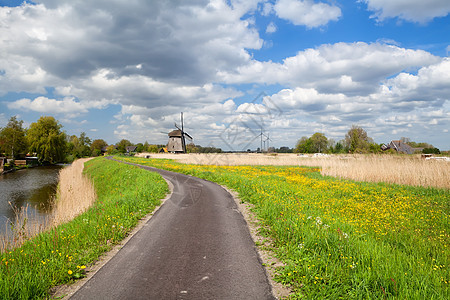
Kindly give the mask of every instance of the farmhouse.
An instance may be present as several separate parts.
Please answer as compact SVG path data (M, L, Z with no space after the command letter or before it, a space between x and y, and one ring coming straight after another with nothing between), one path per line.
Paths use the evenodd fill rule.
M127 146L126 149L126 153L129 154L135 152L136 152L137 146Z
M400 140L392 140L389 144L385 145L382 146L382 150L394 149L395 150L399 153L412 154L416 152L417 151L421 151L424 149L422 148L414 148L409 145L405 143Z

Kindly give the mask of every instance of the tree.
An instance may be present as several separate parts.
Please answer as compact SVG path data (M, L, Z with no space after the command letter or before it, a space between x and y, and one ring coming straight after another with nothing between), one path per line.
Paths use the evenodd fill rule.
M328 140L324 134L316 132L312 136L308 138L304 136L298 141L294 152L299 153L322 153L327 151L328 147Z
M349 150L349 152L353 153L357 152L364 153L368 152L369 148L369 144L371 140L368 136L366 131L362 128L358 126L354 125L353 124L350 130L349 130L345 136L345 145Z
M97 139L93 141L92 142L90 148L92 157L93 156L99 156L101 153L102 148L106 147L109 145L102 139Z
M91 141L89 137L87 137L85 132L82 132L79 137L72 135L68 144L68 152L72 154L74 158L78 158L90 156L91 152L90 145L91 145Z
M149 144L146 140L145 143L143 145L143 152L149 152L148 147L149 149Z
M137 153L141 153L144 152L144 145L141 143L137 143L136 146L137 147L136 150Z
M311 140L305 136L298 141L294 151L296 153L311 153Z
M311 149L313 153L322 153L327 151L328 144L328 140L324 134L316 132L310 137L311 143Z
M281 146L283 147L277 148L276 147L275 152L280 153L292 153L293 151L294 150L286 146Z
M13 158L17 158L20 154L24 154L27 148L27 144L25 135L27 131L23 127L23 120L18 121L16 116L12 116L6 126L7 127L2 128L0 132L0 142L7 156Z
M344 148L343 143L344 145L344 143L340 141L335 144L333 153L343 153L345 151Z
M118 152L115 146L113 145L111 145L106 148L106 153L112 155L117 154L115 153L119 153Z
M38 157L40 162L45 162L54 163L63 161L66 148L65 133L61 131L62 126L54 117L48 116L50 117L43 116L36 122L31 124L27 132L27 136L30 152L34 152Z
M117 151L121 153L125 153L126 151L126 147L128 146L132 146L132 144L129 140L125 139L122 139L117 145Z
M199 151L199 150L195 145L195 144L191 142L191 144L190 142L187 146L186 144L186 149L187 153L198 153Z
M153 153L158 153L158 146L156 145L151 144L153 145L148 145L147 150L148 152Z
M441 153L439 149L434 147L429 147L431 148L424 148L422 151L422 153L427 154L439 154Z

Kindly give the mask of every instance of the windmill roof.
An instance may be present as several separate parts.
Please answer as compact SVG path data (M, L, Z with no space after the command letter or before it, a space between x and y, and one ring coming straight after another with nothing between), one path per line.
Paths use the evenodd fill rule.
M172 131L168 134L170 138L171 137L180 137L182 136L181 131L182 130L174 130Z

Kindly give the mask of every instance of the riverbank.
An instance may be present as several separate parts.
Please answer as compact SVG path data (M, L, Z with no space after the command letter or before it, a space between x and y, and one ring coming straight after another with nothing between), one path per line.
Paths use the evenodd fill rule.
M65 223L28 240L20 247L0 254L0 299L43 299L48 298L50 288L62 284L72 282L77 279L84 277L87 267L92 264L105 252L109 250L122 239L126 237L139 220L152 211L160 202L168 192L168 185L159 175L134 167L101 158L97 158L85 163L84 174L93 182L97 195L97 200L88 210L75 217L72 221Z
M13 209L13 216L8 217L11 229L6 232L0 231L0 251L20 247L26 240L65 222L69 221L92 205L96 197L94 189L88 179L82 175L84 164L88 159L79 159L72 164L58 171L57 175L53 173L49 174L43 174L44 170L50 171L62 167L57 165L43 166L38 166L41 168L28 171L23 171L20 176L22 180L15 185L23 185L17 187L17 191L11 191L15 196L19 195L18 199L14 198L8 199L10 208L9 210ZM10 180L20 175L15 173L2 179L11 181ZM26 192L25 187L31 187L32 192ZM49 180L55 182L48 186ZM26 199L26 205L20 202ZM43 176L49 179L42 179ZM39 183L43 184L42 188ZM3 198L3 202L7 201Z

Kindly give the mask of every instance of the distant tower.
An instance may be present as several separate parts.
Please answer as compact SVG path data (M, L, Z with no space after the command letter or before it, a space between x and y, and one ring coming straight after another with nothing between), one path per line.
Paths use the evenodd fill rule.
M169 133L168 132L169 140L167 146L167 150L168 152L179 153L186 153L186 144L185 137L186 137L191 140L193 139L189 134L184 131L183 113L181 111L181 129L178 127L176 123L175 124L176 130L174 130Z

